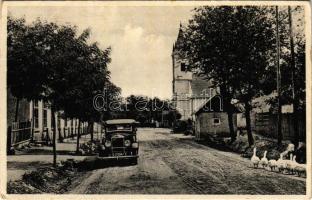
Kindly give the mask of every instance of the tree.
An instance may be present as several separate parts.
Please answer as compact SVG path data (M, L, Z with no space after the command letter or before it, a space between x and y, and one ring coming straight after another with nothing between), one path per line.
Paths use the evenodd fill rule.
M115 107L119 107L118 106L118 105L122 105L120 97L121 92L121 88L117 87L116 85L109 81L105 83L104 92L104 96L105 98L103 103L105 104L105 108L101 113L101 117L100 121L102 122L103 121L111 118L114 113L116 113ZM117 103L117 106L116 105Z
M53 161L53 165L56 166L56 134L55 113L59 110L63 110L66 112L68 111L66 105L70 104L70 102L67 102L68 98L67 95L72 92L75 93L75 91L71 90L73 85L78 83L74 82L76 73L79 72L79 65L82 61L79 55L81 55L85 50L81 48L81 44L84 40L85 31L80 37L76 37L76 27L70 26L59 26L53 23L50 23L38 21L34 27L37 29L43 28L44 29L52 29L49 31L50 35L45 36L51 40L48 40L45 38L42 40L46 42L45 47L49 50L43 59L43 63L47 64L49 71L47 78L48 82L46 90L44 93L44 97L51 105L52 122L53 136L53 150L54 154ZM79 119L78 132L78 136L80 132L80 125L81 121ZM71 113L65 113L70 116Z
M107 70L107 66L110 61L110 48L103 50L100 49L96 43L88 45L87 40L90 34L89 30L85 30L79 37L74 37L72 42L67 44L69 45L62 48L67 49L66 52L70 52L71 59L73 62L63 72L59 83L57 83L53 89L55 99L60 109L64 110L64 111L68 117L79 119L79 125L77 139L77 146L76 151L79 152L80 126L82 121L87 121L92 125L95 121L99 121L101 113L96 110L93 106L93 97L102 92L105 83L109 81L109 71ZM61 90L61 86L62 84L63 91Z
M56 55L51 53L51 51L55 50L58 44L65 41L57 40L58 36L58 32L59 27L53 23L43 23L39 20L35 21L32 25L25 25L25 19L14 19L9 16L8 21L8 84L13 94L17 99L24 98L31 100L43 99L44 100L52 100L49 95L50 91L50 80L55 78L53 71L54 63L57 57ZM53 165L56 166L55 127L55 117L54 113L55 109L55 105L53 103L51 107L52 112L53 138L53 150L54 154L53 159ZM17 111L18 109L18 100L17 102Z
M281 74L280 105L286 105L293 104L293 118L295 138L293 142L297 146L299 138L298 121L300 114L304 119L305 107L305 50L304 23L303 25L304 13L301 7L281 7L279 10L279 28L280 58ZM277 97L273 96L273 97L269 99L267 103L273 107L273 110L277 110ZM273 76L271 80L276 83L276 76ZM267 93L272 93L272 90L268 90ZM292 19L292 14L295 19Z
M16 99L25 98L29 100L34 100L39 99L50 100L47 95L49 92L49 78L53 76L52 69L54 60L48 58L51 58L51 49L57 45L53 42L57 36L56 32L58 27L55 23L46 24L38 20L31 25L26 25L24 19L14 19L10 17L8 19L8 85ZM55 167L56 161L55 136L55 128L54 126L53 135L53 149L54 155L53 163ZM52 112L52 121L55 125L55 119L54 112ZM50 108L54 111L54 105ZM17 111L18 109L18 100L17 102Z
M195 8L195 12L186 29L185 39L185 44L182 49L187 55L190 61L190 65L193 66L198 73L213 81L214 85L220 89L220 93L223 98L224 107L228 115L230 132L233 141L235 138L232 120L231 100L235 98L244 104L249 145L253 145L253 141L250 122L251 101L255 96L259 95L267 77L267 69L270 63L268 57L273 51L272 44L274 40L273 23L269 16L270 12L269 7L243 6L232 7L227 6L215 7L210 7L206 6L204 7Z
M84 82L82 90L83 90L83 101L81 106L80 104L80 108L83 112L81 117L81 119L88 122L89 129L91 137L91 141L93 142L93 128L94 122L101 122L101 117L102 113L96 110L93 106L93 97L98 94L102 93L103 86L105 86L106 93L110 96L116 95L117 91L117 87L109 81L110 76L110 72L107 70L107 66L110 61L110 48L105 50L101 50L96 43L95 43L90 46L89 59L87 59L89 62L87 66L88 73L87 71L88 77L84 76Z
M42 37L42 44L47 51L41 59L41 63L45 64L48 70L47 76L43 77L46 79L45 91L43 93L43 99L51 104L52 128L53 134L52 140L53 144L53 165L56 166L56 126L55 113L60 110L64 110L66 112L64 108L71 103L66 102L67 98L66 95L71 92L69 90L74 83L73 81L76 74L73 72L79 71L78 68L80 60L78 56L83 52L83 49L79 49L79 42L83 41L83 33L80 37L76 37L76 27L72 26L59 26L54 23L42 22L38 19L31 27L35 30L45 33ZM79 126L78 132L80 132L80 128ZM80 127L80 120L79 125Z
M126 96L125 102L119 102L121 106L120 105L121 110L118 112L114 111L114 115L120 118L131 118L136 120L143 124L146 123L151 123L153 119L159 122L162 121L163 117L163 112L164 110L168 111L172 108L170 108L169 100L162 100L156 97L151 98L146 96L136 95L131 95L127 97ZM115 102L118 103L118 101Z
M285 68L284 73L290 76L286 76L292 78L288 79L285 79L285 83L283 89L284 95L283 93L284 103L291 103L293 106L293 114L294 136L295 134L294 141L295 146L298 146L299 140L299 133L298 120L300 109L300 101L305 102L305 60L304 56L300 59L296 59L297 55L301 55L301 56L305 54L304 49L305 43L304 36L299 34L293 34L296 30L295 25L300 26L300 18L294 25L293 16L293 12L303 12L299 6L292 10L291 6L288 6L287 13L287 17L288 21L280 24L286 25L286 31L283 32L285 35L282 41L285 45L284 48L289 51L284 52ZM297 47L297 52L295 52L295 38L298 42Z
M18 115L19 101L24 98L28 100L39 100L43 98L43 92L45 91L48 71L47 66L42 61L42 57L44 57L47 51L42 40L48 33L48 29L38 29L33 26L27 26L24 18L16 19L11 16L8 16L7 23L7 82L8 88L14 97L16 97L15 121L18 121Z
M239 24L235 18L236 7L222 6L224 7L203 7L195 8L195 13L193 17L189 22L185 36L186 40L186 44L182 50L186 52L188 58L190 58L190 64L196 70L198 74L204 77L208 80L212 80L212 82L216 88L219 88L220 95L223 97L224 109L227 113L228 117L228 123L232 142L236 139L236 134L234 133L233 118L233 111L231 103L234 96L235 89L231 83L235 78L234 68L237 66L234 59L235 55L235 38L237 34L236 26Z
M101 50L96 43L89 45L87 41L90 34L90 30L85 30L82 34L78 35L76 26L60 26L54 23L43 22L38 19L30 25L25 25L25 20L21 19L16 20L9 18L8 23L8 85L16 98L38 99L42 99L50 103L52 116L53 142L53 165L56 166L56 136L55 115L56 111L63 110L68 117L74 117L79 119L79 128L77 140L77 151L79 147L80 128L81 122L94 115L98 116L98 113L94 112L92 103L93 96L102 91L104 84L107 79L109 73L107 69L107 65L110 61L110 48L105 50Z
M138 96L135 95L131 95L126 98L126 109L127 117L130 118L137 120L141 123L145 123L148 119L149 122L151 115L150 117L149 102L149 98L146 96L142 96L138 95Z
M251 102L253 98L261 95L264 90L273 89L270 81L272 75L271 71L274 67L271 62L272 55L275 51L274 40L275 42L274 23L270 17L271 8L263 7L238 7L237 17L238 21L242 21L238 27L238 31L242 36L237 38L236 44L238 52L242 51L236 58L239 65L237 68L237 75L238 81L233 83L236 84L236 93L235 97L245 105L245 110L246 122L249 145L254 143L252 136L250 120Z
M169 110L168 114L165 116L169 122L169 125L170 123L173 127L173 123L177 120L181 119L182 115L176 110Z

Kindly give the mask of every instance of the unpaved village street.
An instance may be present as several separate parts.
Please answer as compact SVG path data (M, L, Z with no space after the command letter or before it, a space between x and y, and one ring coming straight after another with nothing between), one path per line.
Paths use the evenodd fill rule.
M116 166L88 171L73 183L74 187L67 193L94 194L305 194L305 179L296 177L291 175L284 175L276 172L272 172L262 169L255 169L250 166L249 160L241 157L237 154L218 150L196 143L190 136L186 136L171 134L168 129L153 129L143 128L138 130L138 135L140 148L138 165L132 166Z

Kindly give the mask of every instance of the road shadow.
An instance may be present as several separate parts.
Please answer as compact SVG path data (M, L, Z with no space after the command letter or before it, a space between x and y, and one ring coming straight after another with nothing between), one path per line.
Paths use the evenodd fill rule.
M41 148L31 148L27 149L21 150L16 150L15 156L16 155L53 155L53 149ZM57 150L57 155L75 155L75 151L63 150Z
M190 138L178 138L179 141L192 145L201 145L205 146L221 151L226 152L228 152L237 153L235 152L224 144L225 143L221 143L214 141L207 140L195 141L194 139Z
M76 164L74 167L77 168L78 171L90 171L98 169L113 167L126 167L136 165L127 160L104 160L91 157L92 158L87 158L84 160L77 163Z
M50 163L40 161L26 162L28 163L22 162L14 161L12 162L8 162L7 165L7 169L12 170L29 170L36 169L42 167L47 167L53 165Z

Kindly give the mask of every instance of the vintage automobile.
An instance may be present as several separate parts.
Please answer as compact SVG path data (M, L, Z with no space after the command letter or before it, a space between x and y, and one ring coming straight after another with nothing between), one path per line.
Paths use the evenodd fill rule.
M129 160L133 164L137 164L139 146L136 133L137 130L136 126L140 123L132 119L115 119L113 120L107 120L104 124L105 129L105 133L102 139L101 144L99 148L99 154L98 159L106 159Z

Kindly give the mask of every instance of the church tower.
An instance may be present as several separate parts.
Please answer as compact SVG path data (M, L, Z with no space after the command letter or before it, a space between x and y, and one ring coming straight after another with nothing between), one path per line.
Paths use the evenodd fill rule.
M187 59L183 56L180 50L183 40L183 33L181 23L180 26L178 36L176 41L173 46L172 59L173 79L172 83L173 95L173 99L176 108L182 116L181 118L182 120L186 120L191 117L191 111L190 98L192 94L191 86L192 78L192 73L189 69L188 63Z

